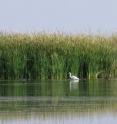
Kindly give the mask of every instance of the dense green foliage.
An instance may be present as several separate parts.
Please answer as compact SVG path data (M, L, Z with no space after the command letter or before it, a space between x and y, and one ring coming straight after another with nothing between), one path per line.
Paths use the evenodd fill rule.
M72 35L54 34L48 35L50 34L34 34L28 35L24 34L0 34L0 79L67 79L68 77L68 72L71 72L77 75L81 78L85 78L110 77L116 77L117 75L117 36L105 37L100 36L78 35L76 36Z

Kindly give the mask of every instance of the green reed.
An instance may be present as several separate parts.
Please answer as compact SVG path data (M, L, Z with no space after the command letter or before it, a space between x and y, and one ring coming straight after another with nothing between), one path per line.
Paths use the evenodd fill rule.
M0 34L0 79L67 79L68 77L68 72L71 72L77 75L81 78L101 78L99 77L105 78L116 77L117 75L117 36L106 37L98 36L80 35L74 36L74 35L52 34L33 34L29 35L25 34Z

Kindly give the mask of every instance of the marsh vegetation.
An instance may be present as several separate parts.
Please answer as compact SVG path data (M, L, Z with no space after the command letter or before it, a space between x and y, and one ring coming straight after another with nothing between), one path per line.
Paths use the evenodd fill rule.
M79 35L75 35L53 34L29 34L31 35L23 34L9 34L1 33L0 36L0 79L9 79L7 80L16 79L56 79L58 80L63 79L67 79L68 77L68 72L71 72L77 75L81 78L100 78L98 77L106 78L110 78L117 77L117 36L106 37L102 36Z

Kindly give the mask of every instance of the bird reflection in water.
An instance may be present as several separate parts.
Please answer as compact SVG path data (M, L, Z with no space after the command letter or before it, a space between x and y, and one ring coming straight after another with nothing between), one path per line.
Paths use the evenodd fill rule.
M79 80L70 80L69 84L70 88L70 91L78 89Z

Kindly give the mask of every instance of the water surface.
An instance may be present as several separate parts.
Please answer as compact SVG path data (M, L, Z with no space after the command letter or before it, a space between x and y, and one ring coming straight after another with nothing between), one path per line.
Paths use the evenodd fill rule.
M71 82L68 80L66 81L27 81L29 82L23 81L0 81L0 124L56 124L92 124L105 124L103 123L110 124L116 124L117 122L117 80L82 80L79 82Z

